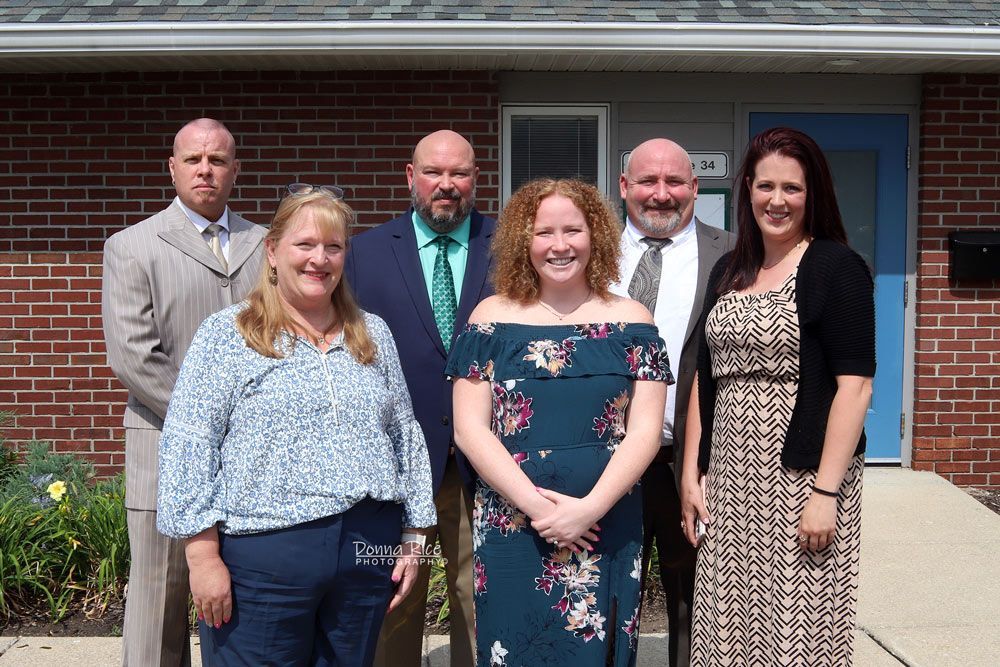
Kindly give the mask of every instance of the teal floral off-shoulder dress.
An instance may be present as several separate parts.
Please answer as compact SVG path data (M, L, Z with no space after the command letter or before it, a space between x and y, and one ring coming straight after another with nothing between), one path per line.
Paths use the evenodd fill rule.
M653 324L613 323L544 326L509 323L469 324L454 345L446 370L449 376L487 380L493 389L491 429L526 475L538 486L579 498L591 490L625 436L626 416L635 379L672 382L664 343ZM580 554L549 544L532 529L528 517L480 479L474 501L473 527L477 657L479 667L604 666L613 651L613 664L622 667L635 664L639 619L642 530L641 497L636 486L599 521L602 532L593 552Z

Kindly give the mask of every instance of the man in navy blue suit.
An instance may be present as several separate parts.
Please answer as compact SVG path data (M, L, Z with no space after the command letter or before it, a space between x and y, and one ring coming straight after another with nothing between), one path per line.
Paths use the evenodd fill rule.
M490 266L489 246L496 222L474 210L475 187L478 175L473 148L464 137L447 129L428 134L417 145L406 173L413 205L405 214L352 239L344 272L362 308L385 319L395 339L417 419L424 431L430 455L438 516L438 535L446 565L450 610L452 667L475 665L471 521L472 503L465 485L471 475L462 456L457 456L453 441L451 384L442 375L449 349L477 303L494 292L488 277ZM423 565L413 590L400 606L385 619L374 664L380 667L420 667L429 565Z

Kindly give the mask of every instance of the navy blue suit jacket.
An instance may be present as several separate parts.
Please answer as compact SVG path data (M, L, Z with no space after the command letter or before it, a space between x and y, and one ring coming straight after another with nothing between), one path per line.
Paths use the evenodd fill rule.
M434 317L418 254L411 209L406 214L356 236L351 241L345 265L345 275L361 307L386 321L394 337L417 419L424 432L430 456L435 494L439 488L453 439L452 389L443 372L447 357ZM452 339L464 328L472 311L480 301L494 293L489 277L493 262L489 250L496 221L472 210L468 256ZM459 452L459 464L466 482L470 480L471 470Z

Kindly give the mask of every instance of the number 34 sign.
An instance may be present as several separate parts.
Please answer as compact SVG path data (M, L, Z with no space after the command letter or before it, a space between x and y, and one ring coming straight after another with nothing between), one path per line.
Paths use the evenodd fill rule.
M689 152L694 175L701 179L726 179L729 175L728 155L724 152ZM631 151L624 151L621 158L621 166L623 174L628 163Z
M723 179L729 176L728 159L727 153L721 152L689 152L690 157L694 174L699 178L710 179Z

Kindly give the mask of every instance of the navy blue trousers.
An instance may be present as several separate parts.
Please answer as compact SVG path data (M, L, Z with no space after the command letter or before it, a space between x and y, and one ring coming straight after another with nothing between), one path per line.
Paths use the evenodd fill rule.
M240 536L220 535L220 554L232 577L233 611L232 620L217 630L201 622L199 627L203 662L206 667L279 666L366 667L372 662L380 629L393 588L391 574L392 560L357 554L371 545L391 549L398 546L402 520L402 505L365 499L343 513L280 530Z

